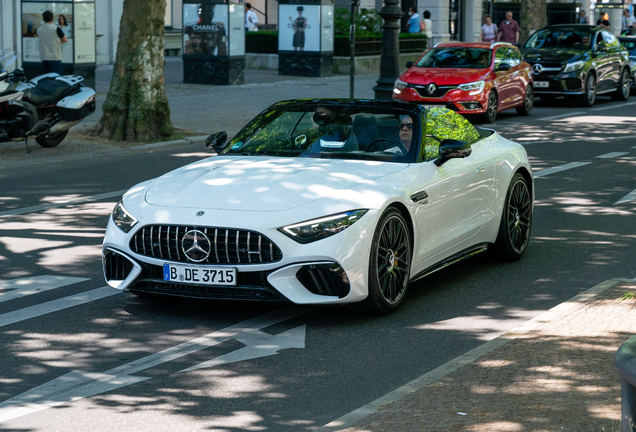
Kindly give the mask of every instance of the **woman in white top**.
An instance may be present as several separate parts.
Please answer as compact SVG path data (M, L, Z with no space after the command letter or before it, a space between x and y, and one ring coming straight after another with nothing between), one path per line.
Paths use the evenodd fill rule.
M433 36L432 27L431 13L427 10L423 12L424 20L423 18L424 26L424 33L429 41L429 47L430 45L431 47L430 42L431 41Z
M485 24L481 28L481 42L495 42L497 39L497 32L498 34L497 26L492 23L492 19L490 15L485 15Z
M71 37L71 28L64 15L60 15L58 19L58 26L67 37L69 40Z

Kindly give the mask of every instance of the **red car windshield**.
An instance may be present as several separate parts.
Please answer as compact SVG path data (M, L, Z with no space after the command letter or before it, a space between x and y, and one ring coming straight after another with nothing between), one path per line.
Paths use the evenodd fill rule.
M492 51L490 49L486 49L459 47L438 47L430 50L420 59L416 65L418 67L441 68L466 68L481 69L490 67Z

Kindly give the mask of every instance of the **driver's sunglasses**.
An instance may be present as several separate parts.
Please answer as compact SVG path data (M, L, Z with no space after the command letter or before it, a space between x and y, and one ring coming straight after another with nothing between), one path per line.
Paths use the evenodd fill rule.
M402 123L399 124L399 129L413 129L413 124L411 123L406 123L408 124Z

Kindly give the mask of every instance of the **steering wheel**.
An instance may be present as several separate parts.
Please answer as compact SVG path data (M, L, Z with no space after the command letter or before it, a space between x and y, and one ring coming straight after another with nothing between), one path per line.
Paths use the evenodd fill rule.
M406 153L404 147L402 143L394 139L386 137L381 137L374 140L366 147L365 152L369 152L384 151L397 146L405 155Z

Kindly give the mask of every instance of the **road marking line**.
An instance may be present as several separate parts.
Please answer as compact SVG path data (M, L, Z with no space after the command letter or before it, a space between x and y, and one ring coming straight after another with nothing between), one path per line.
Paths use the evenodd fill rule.
M606 159L613 158L629 154L629 152L612 152L601 155L595 157L598 158L602 158Z
M100 288L74 295L36 305L0 315L0 327L6 326L40 316L104 298L120 293L120 291L108 286Z
M5 302L17 298L42 292L89 280L88 278L81 278L50 275L31 277L8 280L0 280L0 302Z
M537 327L549 321L565 314L582 303L588 301L604 291L618 284L621 280L611 279L603 282L572 298L567 301L556 306L523 324L511 330L492 340L487 342L464 354L417 378L397 389L379 398L374 401L314 430L314 432L330 432L341 431L354 426L368 416L375 413L380 407L400 400L414 392L419 390L439 380L453 372L502 346Z
M599 111L611 109L616 108L622 108L622 107L636 104L636 102L630 102L628 103L623 103L613 104L609 106L604 106L595 108L591 108L590 111Z
M585 112L580 111L582 112L572 112L556 115L551 116L537 119L537 120L542 121L548 121L555 120L568 117L573 117L580 114L585 114Z
M553 167L533 172L533 176L536 178L545 176L556 173L575 168L591 164L591 162L573 162Z
M59 202L43 204L34 206L20 208L3 212L0 212L0 217L18 215L36 212L53 208L63 207L67 205L74 204L85 203L99 200L109 198L122 196L127 190L123 190L119 191L115 191L86 197L80 197Z
M614 204L615 205L626 202L635 201L636 199L636 189L625 196Z
M543 144L556 143L556 144L574 142L582 141L589 142L604 142L612 140L634 139L633 135L629 134L624 136L600 137L577 137L564 139L546 140L536 141L538 140L530 140L526 141L511 139L511 140L523 145Z

